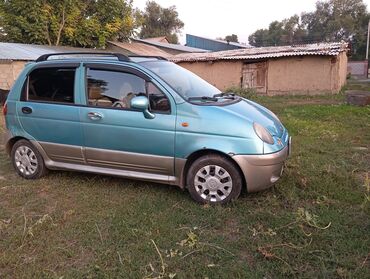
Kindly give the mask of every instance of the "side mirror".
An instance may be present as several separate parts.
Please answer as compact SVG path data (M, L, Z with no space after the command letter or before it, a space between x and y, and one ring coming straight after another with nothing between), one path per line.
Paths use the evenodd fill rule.
M130 104L131 108L136 109L143 112L145 118L150 119L154 119L155 117L155 115L149 111L149 99L145 96L137 96L133 98L132 98L130 102Z

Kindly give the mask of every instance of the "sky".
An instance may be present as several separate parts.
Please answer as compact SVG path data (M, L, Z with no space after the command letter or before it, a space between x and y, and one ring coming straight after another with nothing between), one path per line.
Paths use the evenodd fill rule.
M175 5L179 14L179 18L183 21L185 25L180 36L180 43L185 44L185 34L189 34L201 36L214 39L217 37L224 37L231 34L237 34L240 42L247 43L249 35L258 29L263 28L267 28L270 22L287 18L295 14L299 15L303 12L309 12L315 10L315 4L318 0L154 0L163 7L167 7ZM133 0L133 6L144 10L146 0ZM363 1L370 7L370 0Z

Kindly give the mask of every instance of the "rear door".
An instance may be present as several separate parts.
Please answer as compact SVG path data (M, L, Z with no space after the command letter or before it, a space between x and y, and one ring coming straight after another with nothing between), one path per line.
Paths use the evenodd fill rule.
M175 105L172 98L161 90L159 85L154 84L150 79L140 72L131 68L119 67L113 69L102 65L86 64L86 107L81 108L81 121L83 126L85 142L85 154L88 165L104 167L162 175L173 175L174 171L175 121L176 117ZM145 95L149 97L152 112L156 115L154 119L146 119L143 113L130 108L130 100L136 96Z
M39 66L35 68L30 72L24 85L22 94L21 101L17 103L17 115L24 131L29 135L30 139L37 141L43 148L51 159L55 161L73 163L84 163L82 154L83 136L79 116L78 95L78 87L79 63L69 64L58 63Z

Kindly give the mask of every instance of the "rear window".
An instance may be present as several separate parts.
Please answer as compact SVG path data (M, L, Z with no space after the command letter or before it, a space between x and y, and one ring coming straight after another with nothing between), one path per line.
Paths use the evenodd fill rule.
M74 85L75 75L76 69L72 68L40 68L32 71L28 78L27 89L27 100L32 101L46 102L57 103L74 103Z

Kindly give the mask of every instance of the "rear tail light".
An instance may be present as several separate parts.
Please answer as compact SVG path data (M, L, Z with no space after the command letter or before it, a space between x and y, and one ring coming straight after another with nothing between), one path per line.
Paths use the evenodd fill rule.
M5 116L6 115L8 110L7 107L7 103L5 103L3 107L3 115Z

